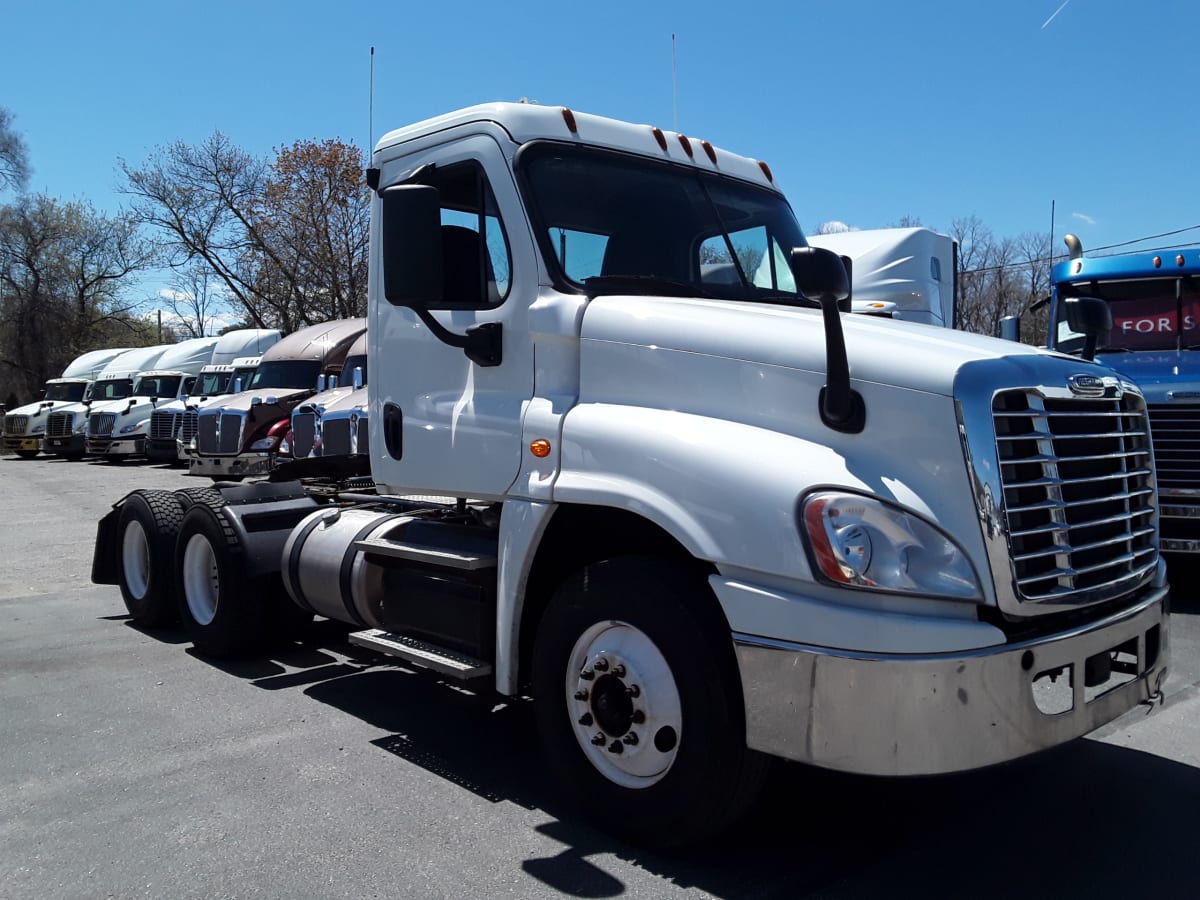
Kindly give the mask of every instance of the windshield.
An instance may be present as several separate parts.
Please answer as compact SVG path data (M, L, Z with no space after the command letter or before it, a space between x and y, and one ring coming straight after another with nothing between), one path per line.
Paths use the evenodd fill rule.
M317 378L321 370L321 363L317 360L280 360L261 363L258 367L246 388L251 390L276 388L287 389L315 389Z
M131 396L133 385L132 379L126 378L101 381L94 384L92 389L91 400L95 402L101 402L109 400L125 399Z
M87 387L86 383L79 382L75 383L56 383L48 384L42 399L49 401L63 401L75 403L82 401Z
M340 374L338 381L338 386L344 387L353 386L353 375L356 368L362 369L363 384L367 384L367 356L365 355L347 357Z
M201 374L192 393L202 396L212 396L226 393L232 380L233 372L214 372Z
M171 398L177 397L182 376L176 375L163 375L161 376L147 376L138 378L134 391L135 395L140 397Z
M1063 301L1066 297L1083 296L1100 297L1108 302L1113 320L1113 328L1098 338L1097 352L1172 350L1200 347L1200 331L1196 330L1200 317L1200 291L1189 279L1161 278L1070 284L1060 284L1058 307L1056 314L1056 348L1076 353L1083 347L1083 337L1069 328ZM1180 288L1180 298L1175 297L1178 283Z
M671 293L676 295L809 303L797 297L788 261L790 250L807 244L787 202L777 193L744 182L691 168L614 152L544 142L529 145L519 159L529 203L543 249L567 285L594 295L605 293Z

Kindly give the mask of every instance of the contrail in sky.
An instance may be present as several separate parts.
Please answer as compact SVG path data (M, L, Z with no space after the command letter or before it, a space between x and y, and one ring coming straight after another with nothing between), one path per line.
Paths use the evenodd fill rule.
M1070 0L1065 0L1046 21L1041 27L1043 31L1065 7L1069 4Z

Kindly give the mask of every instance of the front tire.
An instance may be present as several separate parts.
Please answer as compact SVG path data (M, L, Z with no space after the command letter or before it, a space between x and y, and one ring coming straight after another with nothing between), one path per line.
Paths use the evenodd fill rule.
M40 451L36 450L31 450L19 449L15 451L18 457L24 459L34 459L38 457Z
M124 602L133 622L142 626L152 627L170 625L177 621L176 609L171 596L173 557L176 538L183 515L177 499L172 492L161 490L139 490L129 495L122 505L118 520L118 533L121 549L118 582Z
M244 573L242 551L235 534L220 511L219 505L196 501L184 513L176 544L175 582L181 620L197 651L217 658L244 653L262 640L266 624L264 606L259 597L263 579L247 577Z
M742 693L728 630L702 575L693 568L656 559L626 557L591 565L567 581L555 594L539 626L534 649L533 683L539 735L547 761L561 788L600 826L636 844L657 848L677 847L714 837L734 822L756 795L766 775L767 758L746 749Z

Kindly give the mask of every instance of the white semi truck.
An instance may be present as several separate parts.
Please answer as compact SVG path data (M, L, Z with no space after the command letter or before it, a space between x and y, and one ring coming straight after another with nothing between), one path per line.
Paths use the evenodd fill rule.
M154 363L135 377L131 396L104 402L94 403L89 416L86 437L86 450L88 454L115 461L144 454L151 416L158 404L175 401L190 393L199 373L209 362L220 337L202 337L185 340L168 346Z
M96 376L91 388L82 402L61 407L48 415L43 449L46 453L75 460L85 456L89 419L94 407L114 401L125 400L132 396L135 378L140 372L153 366L169 345L157 345L149 347L132 348L113 357Z
M367 445L368 396L366 390L368 371L368 343L365 331L349 350L340 373L325 389L302 403L293 410L285 448L281 448L281 461L286 457L291 457L286 475L333 477L369 476L369 449Z
M232 393L238 377L248 378L263 353L281 339L283 333L277 329L238 329L220 335L207 364L202 367L190 391L176 399L156 405L151 415L145 442L145 454L150 461L174 463L187 460L180 445L191 441L194 431L181 442L181 431L189 408L194 408L212 398ZM253 365L247 365L245 360L254 359ZM241 366L236 365L238 360L244 361Z
M59 378L47 380L40 398L33 402L6 412L4 416L3 441L4 449L14 452L23 458L35 458L42 448L48 418L55 412L81 404L88 396L92 382L105 365L128 348L112 348L89 351L82 354L70 363Z
M902 776L982 767L1067 742L1158 696L1168 661L1167 584L1157 545L1155 480L1142 394L1101 365L943 328L838 313L850 287L839 256L807 244L768 166L671 132L551 107L497 103L458 111L385 134L373 152L369 307L370 489L311 491L303 481L269 481L182 492L136 491L119 501L99 526L92 580L118 585L135 622L162 623L177 615L198 653L251 652L311 614L353 623L352 642L507 697L531 696L546 775L593 820L637 843L664 847L702 839L727 826L755 796L770 755L849 772Z

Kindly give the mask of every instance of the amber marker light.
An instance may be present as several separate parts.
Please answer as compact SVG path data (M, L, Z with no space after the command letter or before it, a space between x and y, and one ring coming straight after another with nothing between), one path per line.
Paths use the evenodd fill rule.
M577 134L577 126L574 114L569 108L563 107L562 110L562 115L565 123L571 133Z
M701 141L701 146L711 163L715 165L717 164L717 158L715 149L711 143L706 140Z
M1162 262L1160 256L1155 256L1153 259L1153 264L1155 268L1160 268Z
M685 135L680 134L678 137L679 142L689 158L692 158L694 154L690 141Z
M1176 258L1176 262L1177 266L1182 267L1185 262L1183 254L1178 254Z
M760 169L769 182L773 184L773 175L768 165L762 161L758 161L758 165Z
M652 127L651 132L659 146L664 151L668 151L668 145L667 140L662 130L657 127Z
M530 451L536 458L545 458L550 454L551 450L550 442L544 439L538 439L531 442L530 447Z

